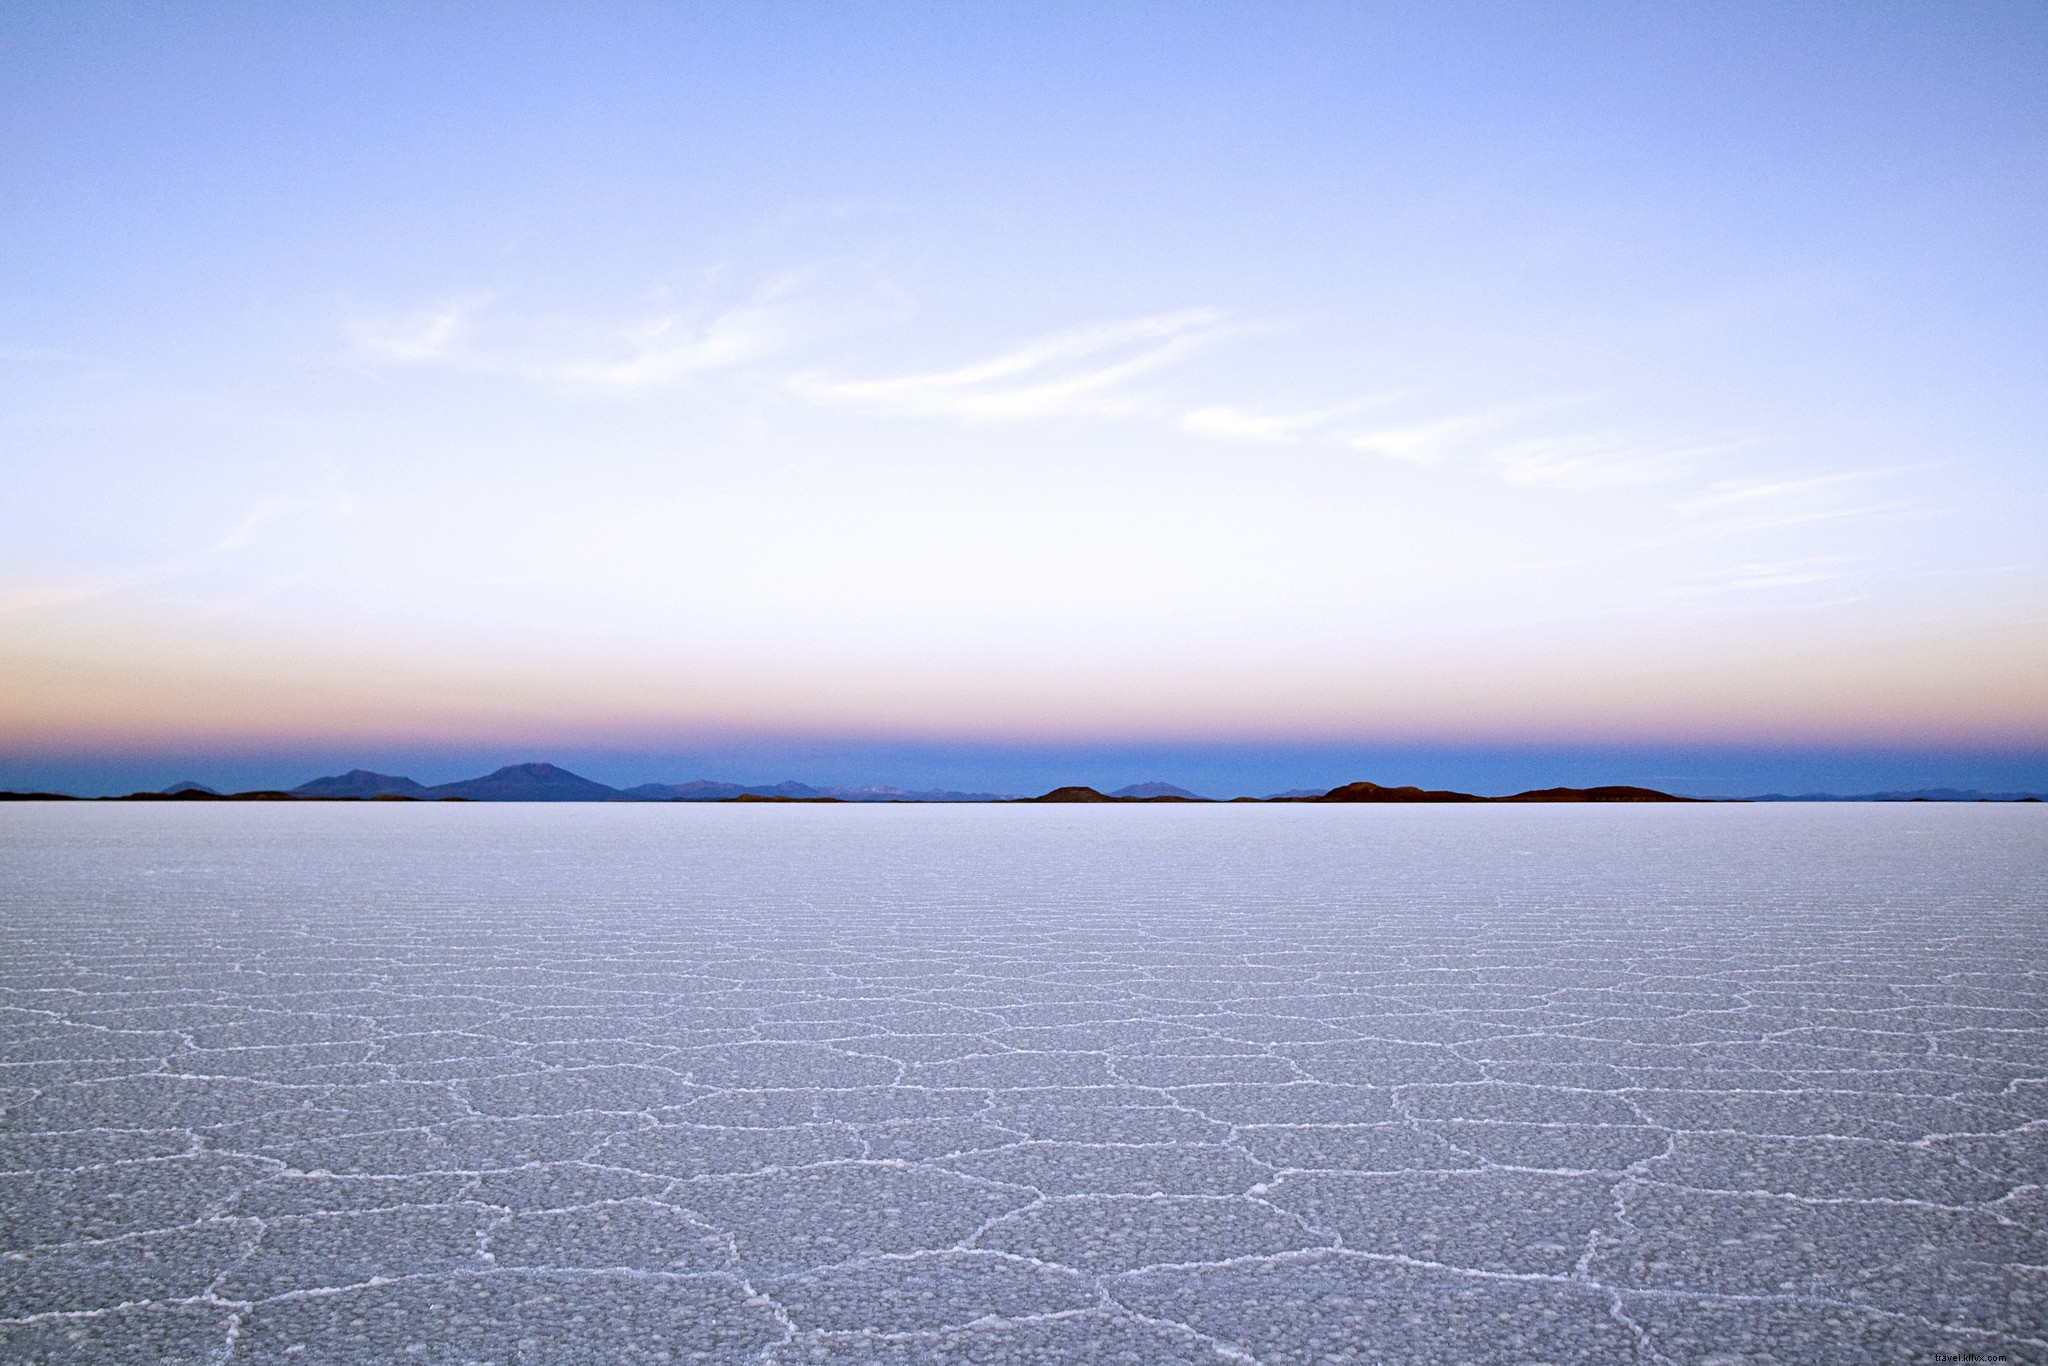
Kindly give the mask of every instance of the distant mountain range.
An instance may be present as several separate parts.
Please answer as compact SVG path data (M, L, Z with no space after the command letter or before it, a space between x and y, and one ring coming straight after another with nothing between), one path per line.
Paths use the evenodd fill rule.
M1183 800L1204 801L1209 799L1182 787L1160 781L1153 781L1130 785L1116 790L1106 795L1120 799L1131 799L1177 798Z
M1029 802L1054 803L1147 803L1204 802L1210 799L1164 793L1143 796L1106 794L1088 786L1062 786L1037 797L1020 799Z
M1284 800L1300 802L1395 803L1457 803L1478 802L1486 799L1473 794L1444 790L1426 790L1411 786L1389 788L1370 782L1354 782L1330 790L1319 796L1290 798Z
M1642 786L1549 786L1509 797L1480 797L1474 793L1451 793L1410 786L1381 786L1376 782L1347 782L1324 793L1285 793L1265 800L1271 803L1306 803L1310 801L1332 801L1336 803L1465 803L1469 801L1703 801L1698 797L1677 797ZM1043 797L1028 797L1027 801L1209 801L1163 782L1146 782L1135 788L1120 788L1114 793L1100 793L1090 786L1060 786ZM1234 801L1261 801L1255 797L1235 797Z
M137 792L119 800L163 801L292 800L540 802L835 802L874 803L939 802L1150 803L1207 802L1214 800L1161 780L1134 784L1106 793L1088 786L1063 786L1036 797L947 790L909 790L888 786L816 787L793 781L759 787L701 779L677 784L645 783L621 790L546 763L510 764L482 777L428 786L407 777L359 769L311 780L292 789L223 793L195 781L184 781L156 792ZM1496 798L1462 792L1356 782L1323 791L1296 789L1261 798L1237 797L1232 802L1428 804L1496 802L1515 803L1668 803L1706 800L1626 785L1542 788ZM1818 792L1792 796L1775 793L1741 800L1764 802L2042 802L2048 794L1937 788L1843 796ZM0 800L77 800L61 793L0 791Z
M1771 793L1746 799L1757 802L2010 802L2036 802L2048 800L2048 793L2027 792L1988 793L1972 789L1933 788L1852 795L1817 793L1794 795Z
M804 801L831 800L858 802L978 802L1006 800L1002 794L972 793L936 789L915 791L887 786L843 787L820 788L789 780L772 786L752 786L704 780L678 784L644 784L621 790L620 795L628 799L650 801L721 801L747 797Z
M547 763L510 765L482 777L430 786L422 785L409 778L357 769L345 774L315 779L290 790L295 797L328 798L556 802L628 801L635 802L728 801L746 797L769 800L879 802L976 802L1005 800L1000 794L941 791L912 791L886 786L819 788L791 781L763 787L705 780L675 784L647 783L624 789L607 786Z
M345 774L314 779L291 790L293 795L304 797L371 799L381 797L402 797L416 799L425 797L429 789L409 778L381 774L356 768Z

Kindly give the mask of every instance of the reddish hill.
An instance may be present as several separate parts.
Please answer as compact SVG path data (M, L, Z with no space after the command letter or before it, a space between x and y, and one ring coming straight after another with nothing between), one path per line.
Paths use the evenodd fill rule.
M1690 802L1698 799L1680 797L1646 788L1619 785L1582 788L1559 787L1527 791L1510 796L1490 798L1456 791L1423 789L1413 786L1389 787L1369 782L1355 782L1332 789L1321 795L1271 798L1275 801L1345 803L1466 803L1489 802L1549 803Z
M1608 803L1671 802L1690 802L1698 800L1634 786L1616 785L1581 789L1564 787L1534 790L1494 799L1505 802L1548 802L1571 803L1594 802Z
M744 792L738 795L719 800L729 803L811 804L820 803L838 803L842 800L836 797L822 796L801 797L785 795L769 795L757 793Z
M1443 790L1426 790L1413 786L1389 788L1370 782L1354 782L1331 790L1318 797L1291 799L1316 802L1373 803L1450 803L1479 802L1487 799L1472 794Z

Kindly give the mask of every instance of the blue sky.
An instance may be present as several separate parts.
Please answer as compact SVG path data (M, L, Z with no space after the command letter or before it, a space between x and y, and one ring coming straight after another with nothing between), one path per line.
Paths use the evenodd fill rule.
M1320 755L1526 753L1743 754L1955 754L1958 770L2048 772L2048 477L2042 460L2048 17L2037 5L46 5L9 7L0 32L0 745L21 773L196 756L667 754L770 780L871 755L880 782L1037 772L1017 754Z

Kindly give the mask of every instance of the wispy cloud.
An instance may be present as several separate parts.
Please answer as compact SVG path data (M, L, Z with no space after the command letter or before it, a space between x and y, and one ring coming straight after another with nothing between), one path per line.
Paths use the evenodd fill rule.
M786 358L800 342L844 329L800 305L801 276L786 273L722 309L675 310L614 322L510 316L494 294L460 295L428 308L362 322L355 329L358 353L381 363L436 366L517 377L576 395L624 397L659 392L714 372L743 373L802 401L900 415L983 422L1141 416L1170 424L1189 437L1260 445L1333 447L1409 464L1486 470L1513 486L1595 491L1698 480L1745 441L1665 441L1620 429L1587 429L1592 395L1566 395L1415 417L1362 430L1369 412L1406 398L1378 393L1310 409L1282 410L1227 402L1187 405L1144 381L1249 328L1212 307L1187 308L1055 332L966 365L861 379L816 368L791 374ZM1857 474L1768 480L1722 479L1669 507L1692 525L1687 535L1712 535L1849 515L1821 492Z
M1512 484L1567 489L1598 490L1676 481L1696 474L1703 463L1748 444L1743 441L1656 442L1624 433L1577 430L1557 421L1556 415L1590 401L1582 398L1560 398L1490 410L1454 415L1379 429L1344 438L1348 447L1377 457L1421 465L1453 464L1490 466L1499 477Z
M622 394L666 388L687 377L709 371L734 368L767 359L781 349L787 333L782 312L769 303L759 302L730 309L697 326L678 316L648 320L626 331L624 352L611 358L568 362L538 371L536 377Z
M1845 490L1888 473L1883 470L1860 470L1791 478L1740 478L1717 481L1700 494L1670 505L1691 523L1685 534L1693 538L1717 537L1851 519L1880 514L1903 515L1913 511L1907 503L1863 499L1845 504L1838 495Z
M355 496L331 484L317 488L262 496L250 503L219 537L193 551L151 564L105 570L66 582L0 587L0 617L119 595L199 574L258 544L266 527L306 519L341 519L355 512Z
M767 360L787 347L795 330L790 299L796 280L786 275L770 282L744 302L714 311L669 311L605 325L559 318L503 318L494 329L486 327L496 294L471 294L414 312L359 320L351 329L358 355L383 363L435 365L476 373L512 376L572 391L620 396L663 390L704 372L733 369Z
M1756 512L1745 516L1720 518L1693 526L1685 534L1692 539L1708 538L1834 522L1882 514L1902 515L1911 511L1907 505L1899 503L1871 503L1846 506Z
M1381 458L1420 465L1489 463L1501 478L1513 484L1576 489L1601 489L1673 481L1693 474L1702 460L1739 447L1741 442L1657 444L1614 433L1532 430L1540 419L1584 403L1584 399L1565 398L1425 419L1346 434L1345 419L1393 401L1398 395L1381 395L1305 412L1275 414L1219 405L1192 410L1181 418L1180 429L1199 436L1268 444L1335 443Z
M257 499L228 530L209 547L209 553L220 554L245 548L253 542L263 528L276 522L302 516L322 516L337 519L349 516L357 509L355 496L333 486L310 491L270 495Z
M125 573L108 573L63 583L0 587L0 618L98 598L144 583L158 576L154 573L137 571Z
M486 293L458 297L428 308L397 315L358 319L351 329L357 351L368 358L397 363L464 363L468 357L464 344L474 316L495 297Z
M1490 457L1504 478L1512 483L1578 489L1610 488L1666 482L1692 474L1703 459L1739 448L1740 442L1658 446L1629 441L1616 435L1551 437L1513 442L1490 451Z
M1798 587L1837 581L1845 577L1847 566L1857 562L1858 556L1826 556L1771 563L1747 563L1730 567L1702 581L1667 589L1667 596L1689 596L1743 593Z
M1011 421L1070 416L1115 416L1146 409L1145 399L1120 390L1129 380L1174 364L1231 331L1216 309L1197 308L1053 334L985 361L950 370L870 380L835 380L813 375L797 377L790 387L809 398L920 416L941 416L987 421Z
M1345 443L1353 449L1390 459L1419 464L1437 464L1471 447L1475 438L1500 430L1524 415L1518 410L1463 415L1382 429L1351 437Z
M1733 479L1717 481L1704 493L1673 504L1674 511L1690 514L1784 502L1851 482L1868 479L1880 473L1874 469L1792 479Z
M1180 429L1203 437L1273 444L1296 444L1312 436L1328 434L1328 429L1361 412L1392 401L1391 396L1376 395L1306 412L1273 414L1219 405L1196 409L1181 417Z

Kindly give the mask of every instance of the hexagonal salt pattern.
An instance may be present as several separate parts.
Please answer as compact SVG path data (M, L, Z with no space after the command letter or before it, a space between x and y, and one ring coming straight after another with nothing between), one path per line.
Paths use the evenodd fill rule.
M2038 807L1741 807L1581 809L364 807L0 807L0 1356L11 1362L548 1363L714 1362L1815 1363L2048 1360L2048 827Z

